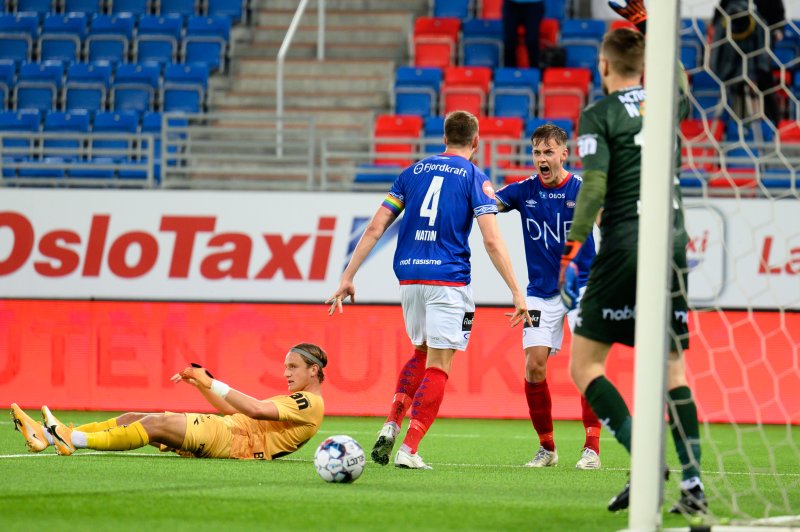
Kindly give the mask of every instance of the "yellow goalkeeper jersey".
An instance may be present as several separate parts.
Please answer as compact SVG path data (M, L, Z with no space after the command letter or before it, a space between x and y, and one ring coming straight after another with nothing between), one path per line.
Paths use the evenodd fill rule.
M324 416L324 402L322 396L305 391L287 395L280 395L269 398L278 408L280 419L275 421L271 420L256 420L239 413L224 417L231 429L233 436L229 457L241 459L262 459L269 460L284 456L296 451L316 434Z

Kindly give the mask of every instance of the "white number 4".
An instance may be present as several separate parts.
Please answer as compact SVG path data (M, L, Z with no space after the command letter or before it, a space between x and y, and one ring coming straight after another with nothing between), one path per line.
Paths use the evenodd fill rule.
M429 219L428 224L430 226L434 226L438 210L438 204L444 177L436 175L432 179L431 183L426 193L420 209L420 217L426 217Z

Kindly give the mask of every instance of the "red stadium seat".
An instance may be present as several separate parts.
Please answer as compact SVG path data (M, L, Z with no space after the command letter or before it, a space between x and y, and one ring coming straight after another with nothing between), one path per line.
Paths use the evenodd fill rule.
M592 73L589 69L583 68L551 67L545 70L543 78L543 85L546 87L557 88L578 88L584 95L588 95L592 78Z
M609 32L621 28L626 28L638 31L638 28L631 22L627 20L623 19L615 19L610 23Z
M524 128L524 120L517 117L480 117L479 134L482 146L480 162L484 168L490 168L492 161L492 140L510 140L517 141L521 139ZM506 144L497 144L494 148L494 153L501 157L497 162L496 166L503 168L513 166L514 162L508 157L516 154L517 146Z
M502 8L503 0L479 0L478 18L491 19L502 19Z
M712 188L725 188L751 190L757 189L758 185L758 180L756 172L751 169L728 169L728 171L713 174L708 181L708 186Z
M680 128L682 136L682 170L695 170L714 171L718 169L718 159L716 150L713 146L709 146L712 140L721 141L724 133L724 126L721 120L716 119L709 122L707 131L704 121L700 119L689 119L681 121Z
M536 173L536 168L528 166L508 166L504 171L503 183L508 184L524 180Z
M778 134L782 143L791 143L793 144L800 143L800 122L793 120L780 120L778 127Z
M416 151L416 146L422 129L423 119L417 115L380 115L376 117L374 132L374 148L376 153L387 155L409 155ZM404 158L378 157L374 160L375 164L387 165L408 166L414 162L415 158L408 156ZM384 143L378 139L388 139ZM408 141L403 142L404 138Z
M433 67L444 68L454 64L461 24L460 19L445 17L420 17L415 20L412 55L414 59L414 66L421 67Z
M544 18L540 25L540 48L556 46L559 38L560 24L558 19L548 18Z
M458 109L469 111L477 116L483 115L486 108L486 102L492 78L492 70L487 67L460 67L447 67L444 72L444 81L441 93L441 108L445 114Z
M540 110L542 115L553 118L567 118L578 124L580 113L585 104L590 88L592 74L590 70L585 68L573 68L553 67L545 70L540 98Z

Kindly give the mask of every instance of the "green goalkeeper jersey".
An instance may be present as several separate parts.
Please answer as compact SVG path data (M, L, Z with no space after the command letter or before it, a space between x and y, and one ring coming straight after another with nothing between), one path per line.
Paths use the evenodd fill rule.
M578 199L569 239L584 241L590 230L599 205L603 208L600 226L602 238L600 247L630 249L637 249L640 197L641 150L643 138L642 126L645 109L645 92L641 86L634 86L614 92L584 109L580 118L577 143L579 155L582 159L585 184L581 196L586 188L588 181L601 173L607 177L604 198L596 198L592 201ZM680 191L677 178L675 178L674 207L674 243L675 247L686 247L687 237L684 228ZM679 108L680 116L686 116L688 106L685 98L681 98ZM680 167L680 150L678 146L676 168ZM590 186L588 193L595 189Z

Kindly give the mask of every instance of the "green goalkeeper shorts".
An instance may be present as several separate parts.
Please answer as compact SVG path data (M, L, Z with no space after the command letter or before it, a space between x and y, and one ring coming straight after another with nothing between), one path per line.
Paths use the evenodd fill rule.
M580 303L580 313L574 333L602 343L620 343L630 346L634 345L636 289L637 252L633 250L616 249L606 250L602 247L592 263L586 291ZM671 289L672 296L670 348L675 351L679 345L684 349L688 348L688 308L686 296L688 271L685 250L678 250L673 255Z

